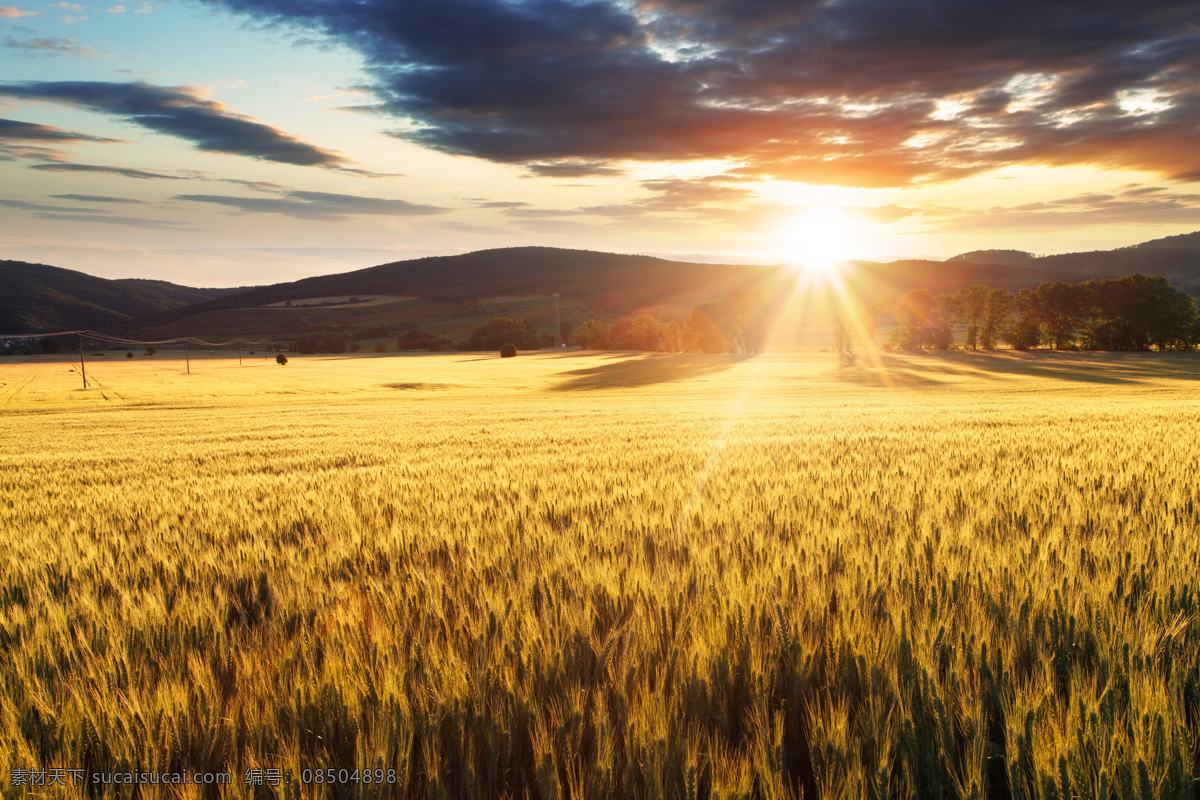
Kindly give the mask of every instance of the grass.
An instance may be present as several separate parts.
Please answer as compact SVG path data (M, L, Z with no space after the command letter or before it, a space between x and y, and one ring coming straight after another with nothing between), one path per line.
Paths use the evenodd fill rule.
M617 354L295 356L287 364L203 353L184 363L159 355L88 362L94 388L83 392L67 358L0 360L0 794L21 796L14 769L232 771L234 786L148 790L150 797L270 797L241 782L246 769L274 767L292 773L278 797L775 798L1192 798L1200 771L1200 445L1196 355L897 355L842 364L833 355L672 357ZM393 784L301 784L301 770L328 767L395 770ZM125 797L116 787L88 786L94 797Z

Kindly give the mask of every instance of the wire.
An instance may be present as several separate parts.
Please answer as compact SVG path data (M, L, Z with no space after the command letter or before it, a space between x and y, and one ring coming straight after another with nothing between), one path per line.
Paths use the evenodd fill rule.
M221 342L211 342L193 337L177 337L169 339L147 341L130 339L96 332L88 330L71 330L50 333L28 334L0 335L0 340L21 339L41 339L62 336L81 336L95 341L119 344L150 345L162 345L180 343L193 344L208 347L218 347L236 344L255 345L276 345L274 341L266 338L252 340L240 337Z

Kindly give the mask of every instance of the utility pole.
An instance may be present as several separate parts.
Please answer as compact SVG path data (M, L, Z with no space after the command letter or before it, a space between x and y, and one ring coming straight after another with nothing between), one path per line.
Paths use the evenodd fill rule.
M187 374L190 375L190 360L188 352L188 343L185 339L184 343L185 347L185 362L187 369Z
M561 350L561 325L559 311L559 300L561 296L560 293L554 293L553 296L555 300L556 320L555 338L557 347Z
M87 389L86 370L84 360L84 352L82 334L79 334L79 348L80 356L81 374L83 382L83 388Z

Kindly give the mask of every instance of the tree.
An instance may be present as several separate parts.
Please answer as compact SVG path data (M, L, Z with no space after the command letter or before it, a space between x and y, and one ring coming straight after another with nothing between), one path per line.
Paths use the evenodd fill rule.
M674 320L661 327L661 338L663 350L667 352L678 352L682 349L683 339L683 331L678 322Z
M152 346L147 346L145 352L147 356L153 356L156 352L156 348Z
M39 345L42 352L46 354L56 354L62 351L63 345L59 339L52 337L41 339Z
M281 365L285 365L289 362L287 356L282 353L277 353L276 360L277 364Z
M758 292L751 290L735 290L716 302L702 303L694 308L683 329L683 349L696 352L713 353L733 352L748 353L760 352L764 344L767 329L768 309Z
M503 358L507 358L516 357L518 350L516 345L511 343L505 343L500 349L500 356Z
M844 312L835 303L831 308L831 321L834 332L835 351L839 354L852 354L852 339L849 328L846 323L844 317Z
M588 319L581 324L579 338L582 345L587 349L606 349L610 344L610 326L605 322L594 319Z
M922 349L926 347L945 350L951 343L951 331L945 315L945 302L941 302L925 289L914 289L904 293L897 302L896 311L897 326L891 333L892 344L901 349Z
M1057 350L1062 350L1073 344L1079 328L1089 313L1092 304L1090 286L1086 284L1072 284L1059 281L1053 283L1043 282L1027 297L1026 312L1032 321L1040 326L1045 337Z
M495 350L507 343L512 343L521 349L534 349L553 345L553 337L539 335L525 318L514 318L494 317L472 331L470 338L459 345L460 349L474 351Z
M705 303L695 307L689 316L684 328L684 341L685 349L692 352L711 353L722 353L727 352L727 345L720 329L712 319L716 303Z
M1019 316L1003 331L1003 337L1014 349L1023 351L1035 348L1042 340L1042 333L1036 309L1036 300L1033 290L1026 288L1019 291L1014 300L1014 306Z
M649 350L654 351L660 349L660 325L657 319L649 314L642 314L629 321L628 333L621 344L623 349Z
M994 349L1006 327L1015 307L1015 300L1012 294L1006 289L992 289L988 293L985 301L979 335L978 345L987 350Z
M331 353L335 354L346 352L346 343L338 337L333 335L314 335L312 336L302 337L292 344L292 351L304 354Z
M966 326L964 344L972 350L977 350L979 342L980 322L984 319L987 302L990 292L987 286L978 284L958 290L951 295L947 304L952 319L964 322Z
M1175 289L1164 277L1136 274L1114 281L1102 281L1096 289L1098 312L1119 320L1127 333L1130 347L1121 349L1147 349L1152 346L1160 351L1190 349L1195 343L1191 333L1197 312L1195 300ZM1119 306L1110 299L1113 294L1125 301Z
M570 336L573 331L573 324L570 322L565 320L560 322L559 327L560 337L560 341L565 344L569 342Z

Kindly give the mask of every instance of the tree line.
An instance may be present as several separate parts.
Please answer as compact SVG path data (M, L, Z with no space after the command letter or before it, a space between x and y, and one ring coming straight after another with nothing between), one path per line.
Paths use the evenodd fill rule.
M737 290L715 301L697 305L682 324L676 320L662 322L652 315L644 314L611 323L595 319L585 320L580 327L576 342L585 349L621 349L678 352L719 353L754 353L762 351L772 309L757 291Z
M895 325L885 345L897 349L947 349L953 345L955 328L962 328L965 349L994 349L1002 343L1020 351L1045 345L1056 350L1159 351L1190 350L1200 344L1200 312L1194 299L1172 287L1164 277L1136 274L1119 278L1070 283L1061 281L1047 282L1015 293L978 284L936 297L924 289L913 289L901 295L894 308ZM847 338L837 348L849 350L854 338Z

